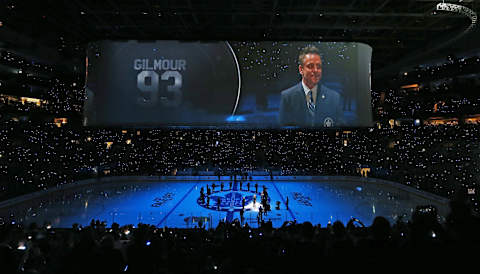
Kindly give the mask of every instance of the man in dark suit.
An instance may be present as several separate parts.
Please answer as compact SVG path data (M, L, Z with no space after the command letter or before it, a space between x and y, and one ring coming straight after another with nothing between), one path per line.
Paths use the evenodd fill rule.
M302 76L301 82L281 92L281 98L279 118L281 126L320 127L334 127L344 125L342 103L340 94L336 91L319 84L322 77L322 62L318 48L311 46L307 46L299 53L299 72Z

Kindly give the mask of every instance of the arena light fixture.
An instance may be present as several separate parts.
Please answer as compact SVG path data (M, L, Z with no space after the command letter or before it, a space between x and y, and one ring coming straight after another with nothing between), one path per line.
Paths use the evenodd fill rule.
M399 62L392 64L382 69L375 74L380 75L385 75L389 72L395 71L400 67L408 65L421 58L446 47L454 43L473 31L477 25L477 16L476 12L465 6L458 4L449 3L445 3L445 0L436 5L434 13L437 17L442 13L446 12L468 17L471 21L470 25L465 29L457 33L452 36L449 35L447 40L443 41L443 37L438 37L442 39L442 40L438 39L433 43L412 54L409 54ZM438 0L416 0L419 2L438 2ZM462 3L473 2L468 0L462 1L456 1L456 3Z
M477 22L477 16L476 12L469 8L462 5L455 4L451 3L447 3L443 2L437 4L436 9L438 11L443 11L450 12L466 16L471 20L471 23L469 27L465 30L463 34L465 34L476 28Z

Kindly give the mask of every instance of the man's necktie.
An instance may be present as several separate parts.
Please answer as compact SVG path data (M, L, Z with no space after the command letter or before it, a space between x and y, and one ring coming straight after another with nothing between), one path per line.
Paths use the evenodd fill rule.
M311 113L313 115L315 111L315 105L313 99L313 95L311 90L309 90L308 93L308 99L307 97L308 102L308 106L309 110Z

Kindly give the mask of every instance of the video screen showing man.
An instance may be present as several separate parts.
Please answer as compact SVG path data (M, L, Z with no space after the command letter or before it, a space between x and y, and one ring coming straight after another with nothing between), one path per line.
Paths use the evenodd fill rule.
M338 127L345 124L343 117L343 105L342 98L339 92L327 87L321 83L323 65L319 50L313 46L308 46L302 49L298 57L298 69L302 79L299 83L281 92L280 108L279 113L279 121L282 126L315 127Z
M371 127L373 123L371 106L371 64L372 48L364 43L316 41L210 41L206 42L165 40L153 41L117 41L104 40L89 43L87 54L86 100L84 110L85 126L183 127L272 128L290 126L305 128Z

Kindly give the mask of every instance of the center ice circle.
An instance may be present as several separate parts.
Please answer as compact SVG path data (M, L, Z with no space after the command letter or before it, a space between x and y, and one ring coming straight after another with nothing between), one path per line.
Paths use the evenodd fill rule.
M208 198L206 194L204 202L199 196L197 199L197 204L204 208L219 211L240 211L242 207L242 201L245 197L245 204L244 211L258 211L261 204L261 194L254 191L244 191L226 190L224 191L215 191L209 196L211 201L207 202ZM270 197L267 197L268 203L270 203ZM220 198L220 203L218 206L218 201ZM254 195L256 196L255 201L254 200Z

